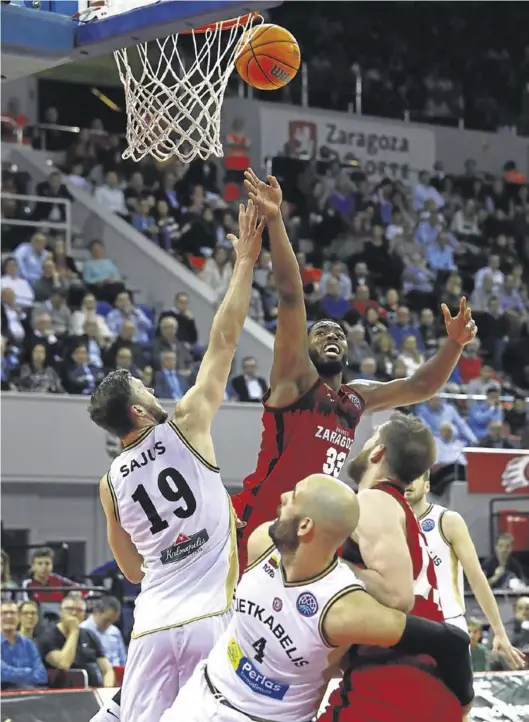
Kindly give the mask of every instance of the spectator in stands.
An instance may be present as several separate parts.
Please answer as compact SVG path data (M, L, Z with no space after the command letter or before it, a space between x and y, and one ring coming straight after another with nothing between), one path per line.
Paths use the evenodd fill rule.
M119 175L113 170L106 172L105 183L95 189L94 198L99 204L108 211L115 214L123 216L127 215L127 210L124 193L120 186Z
M515 447L506 439L507 434L502 421L498 420L491 420L488 425L487 430L487 434L481 439L480 446L485 448L508 449L512 449Z
M38 201L33 212L33 219L37 221L66 222L66 206L64 202L59 202L55 203L50 201L56 200L59 201L73 201L73 198L66 186L62 181L62 177L60 171L54 170L49 175L47 180L36 185L36 195L45 197L48 201Z
M48 547L42 547L34 550L31 554L31 558L30 577L24 580L22 585L26 591L24 600L31 599L35 601L40 605L41 613L45 613L48 608L52 611L57 610L57 605L63 598L64 592L53 590L57 587L70 587L76 585L69 579L56 574L53 570L54 554L52 549ZM35 587L47 587L50 591L31 591Z
M396 348L401 349L405 338L409 336L414 336L417 340L417 346L422 351L423 345L419 330L411 323L411 316L409 308L406 306L399 306L396 313L397 317L395 323L390 323L389 330L390 334L392 337Z
M24 326L24 322L26 318L26 314L16 303L15 293L12 288L4 288L1 292L1 311L2 331L3 335L15 345L20 345L24 340L26 333Z
M155 370L161 368L161 355L166 351L170 351L176 354L177 368L179 372L185 371L189 369L193 360L192 355L188 347L183 343L178 340L178 323L175 316L164 316L160 318L157 334L155 337L152 349L152 359Z
M16 382L17 388L21 391L41 393L65 393L60 379L55 369L47 363L47 354L46 347L42 344L36 343L31 350L30 361L22 365Z
M177 358L175 353L170 350L166 350L161 353L160 359L161 365L161 369L155 372L154 381L154 393L159 398L177 401L182 398L186 390L182 379L177 370Z
M104 257L105 249L104 244L99 240L93 240L89 245L89 249L92 257L83 264L83 279L98 300L106 301L112 303L115 297L124 287L119 273L114 263L109 259Z
M65 239L61 235L54 238L52 256L56 269L63 284L69 290L69 294L72 304L79 305L81 299L84 292L83 284L78 269L74 260L67 252Z
M257 360L253 357L245 357L242 362L242 374L232 378L231 383L236 399L241 402L260 402L268 387L266 380L262 377L258 376L257 369Z
M160 321L167 316L174 316L177 322L177 331L176 336L179 341L186 344L190 347L194 346L198 340L198 333L194 317L189 308L189 298L186 292L180 292L175 295L174 307L162 312L160 316Z
M472 668L474 672L483 672L489 669L488 651L484 644L481 643L483 632L482 624L476 618L470 618L468 621L468 627L470 639L470 650L472 662Z
M106 350L105 359L106 365L113 367L115 362L116 355L119 349L123 347L129 348L132 354L134 364L143 369L146 364L145 356L143 348L132 340L136 334L136 327L133 321L128 320L124 322L118 335L111 346Z
M488 310L491 299L497 296L494 289L494 278L492 273L485 273L482 278L482 282L480 288L476 287L472 293L471 298L471 306L474 312L485 312Z
M494 371L491 365L485 364L481 366L478 377L471 379L466 386L466 391L468 395L480 395L485 396L489 388L496 388L499 392L501 388L500 382L494 376ZM471 399L466 403L469 405L473 403Z
M454 261L453 249L449 242L447 235L441 231L438 235L437 240L428 245L426 249L426 259L431 270L437 273L440 271L456 271L457 267Z
M519 291L517 290L515 277L511 274L505 276L503 287L499 294L499 298L501 306L504 312L513 312L525 317L528 314L523 300Z
M416 414L431 430L435 437L440 437L440 428L442 423L450 423L453 427L455 431L457 439L463 441L472 446L477 444L477 438L469 426L460 415L454 406L443 400L439 396L435 396L427 402L416 407Z
M159 201L163 201L167 203L173 216L180 210L180 201L175 187L176 181L176 176L171 172L167 172L162 175L160 188L156 194L156 199Z
M84 333L82 338L82 342L86 343L88 351L88 359L90 364L97 369L101 370L104 366L104 361L103 357L104 353L104 348L108 345L102 337L96 320L94 319L86 319L84 327Z
M349 366L352 371L359 372L361 363L365 358L373 356L373 353L365 337L365 330L363 326L357 323L350 331L347 336L348 342L348 354Z
M68 287L68 283L67 279L59 274L52 256L48 256L43 263L41 277L34 283L35 301L40 302L44 302L49 300L55 291L61 291L66 294Z
M466 441L457 438L452 424L448 422L442 422L439 427L439 435L435 436L437 447L436 465L448 465L453 466L457 464L464 467L467 463L463 450L468 445Z
M85 170L82 162L76 162L69 167L71 168L70 172L67 176L67 181L73 185L88 193L90 192L92 187L90 182L85 176Z
M20 350L15 346L11 345L7 338L2 335L0 339L1 373L1 391L11 391L16 390L16 386L13 383L13 377L17 370L19 359Z
M340 283L338 279L332 277L327 280L326 287L326 292L320 300L319 307L319 314L321 318L330 318L336 321L340 321L351 309L350 301L341 294L340 287Z
M426 266L426 259L419 253L414 253L410 258L410 262L406 264L401 278L403 287L404 295L414 294L418 299L418 305L422 305L425 300L425 295L432 293L436 276L435 269L431 270ZM411 304L411 297L409 300Z
M474 279L474 286L476 290L482 287L485 276L490 275L492 276L492 289L495 294L498 294L502 289L504 282L504 275L500 269L501 259L497 254L490 254L488 260L488 265L479 269L476 273Z
M501 425L503 421L503 411L501 407L499 391L496 386L490 386L486 391L486 399L482 401L478 401L470 406L468 422L470 427L479 441L485 438L489 425L491 421L498 421Z
M437 352L439 345L439 336L434 315L430 308L422 308L420 315L420 320L419 331L427 359L432 356Z
M200 275L201 279L212 289L219 301L224 297L233 271L232 265L229 259L229 251L224 245L217 245L214 250L212 257L207 259Z
M92 635L98 639L105 656L113 667L125 665L127 654L122 634L116 624L121 614L121 604L115 597L107 596L96 601L91 615L80 624L80 628L88 630Z
M158 242L159 229L152 213L151 200L148 198L142 198L139 203L139 207L137 211L132 214L131 221L133 227L151 240Z
M385 300L383 307L386 312L386 318L388 323L392 324L396 323L398 314L398 310L400 307L400 303L399 294L397 290L391 287L386 293Z
M419 179L418 183L414 185L412 190L413 204L413 209L416 211L421 211L428 200L432 200L437 208L442 208L444 204L444 198L431 183L431 179L429 173L423 170L419 175Z
M322 297L329 293L328 286L329 282L333 279L337 280L339 291L339 295L341 298L350 299L352 295L352 284L350 276L345 273L343 265L339 260L332 263L330 271L322 274L319 284L319 292Z
M67 362L64 374L64 384L69 394L91 395L103 376L102 371L90 363L88 349L85 344L79 344L71 351L71 359L69 363Z
M10 562L10 556L1 548L0 555L0 591L2 600L14 599L14 594L8 590L16 588L17 584L11 579Z
M106 320L111 333L118 335L124 322L131 321L135 324L136 332L133 341L142 346L146 346L150 340L150 335L153 328L152 322L140 308L133 305L128 291L121 291L116 297L114 304L115 308L109 313Z
M461 240L475 238L480 235L479 220L477 210L477 206L474 200L467 200L463 209L457 210L453 217L452 222L451 229L457 236Z
M457 309L460 303L462 292L462 278L456 273L451 273L446 281L444 289L441 295L441 301L446 304L451 311Z
M380 319L378 308L372 307L368 307L365 313L364 324L368 341L372 345L376 337L381 334L387 335L387 327ZM367 287L362 287L367 290Z
M114 361L112 365L112 369L123 369L129 371L133 377L137 378L144 381L145 385L149 385L146 381L144 375L150 367L146 366L141 370L134 362L132 353L130 348L123 346L117 349Z
M513 402L512 408L507 411L504 416L506 422L508 423L511 433L516 436L520 436L529 423L525 399L523 395L516 395Z
M37 648L32 640L16 632L19 621L19 612L15 601L3 600L0 606L1 620L1 683L2 689L28 689L45 685L47 681L47 676Z
M148 191L145 186L143 174L139 171L135 171L130 178L127 186L125 189L124 193L126 205L130 213L138 212L140 208L140 202L148 196Z
M105 656L99 641L89 630L79 627L86 616L86 604L80 592L70 592L61 603L59 622L45 628L38 638L38 645L41 656L47 667L63 671L74 669L82 669L86 671L88 678L88 685L95 687L113 687L115 683L114 671L109 661Z
M406 368L406 375L410 376L415 373L420 366L424 364L425 359L423 354L418 350L417 341L417 337L413 335L410 335L405 337L402 343L401 351L398 358L403 362Z
M371 344L371 348L376 362L377 373L377 377L383 380L390 380L395 359L395 355L393 341L391 337L387 332L375 334Z
M362 360L360 367L360 373L358 378L365 380L372 381L378 380L377 377L377 367L376 360L372 357L367 357Z
M167 201L163 200L158 200L156 205L155 214L155 223L159 230L159 235L158 242L160 246L170 253L177 253L179 249L179 242L182 232L180 225L172 213Z
M33 318L33 326L31 334L28 337L25 344L26 353L29 353L35 344L39 343L44 345L46 349L46 355L47 363L59 363L62 359L62 346L59 340L53 330L51 318L48 313L42 313Z
M421 215L421 219L417 226L414 235L415 241L419 244L422 249L426 248L437 240L438 236L442 229L442 226L439 215L435 212L427 212Z
M529 655L529 596L524 596L517 599L515 604L514 617L512 621L507 623L505 627L510 628L509 633L509 638L512 644L523 651L527 655Z
M24 278L32 285L41 277L43 263L49 252L45 249L46 241L46 236L42 231L36 231L31 237L29 242L21 243L15 250L13 255L18 265L19 274Z
M512 555L514 542L512 534L508 533L502 533L497 538L495 546L495 554L483 562L482 567L491 588L495 589L510 588L512 580L519 581L524 581L524 575L522 567Z
M19 603L19 613L20 621L18 630L21 635L29 639L34 640L36 635L36 630L39 623L39 606L35 601L30 600Z
M12 255L5 259L3 266L3 274L0 283L2 289L7 288L11 288L15 295L15 303L19 308L26 309L32 306L35 299L35 293L28 281L19 274L17 261Z
M101 315L97 313L97 305L95 296L91 293L87 293L82 300L81 308L73 312L71 322L71 335L82 335L85 331L85 325L87 321L95 321L97 325L100 339L105 343L114 339L114 336L108 327L105 318Z
M57 337L61 337L67 335L70 330L72 317L72 312L66 303L66 294L62 289L58 288L52 291L49 300L36 304L33 311L33 316L36 317L44 313L48 313L51 319L53 331Z

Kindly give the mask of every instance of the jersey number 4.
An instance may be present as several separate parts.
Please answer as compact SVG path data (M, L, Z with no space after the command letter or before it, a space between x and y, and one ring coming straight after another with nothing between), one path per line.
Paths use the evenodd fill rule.
M266 645L266 641L265 638L260 638L251 645L256 652L254 658L258 663L262 663L264 660L264 653Z
M168 468L160 472L157 482L159 490L163 497L169 501L174 503L182 501L183 505L177 506L173 511L174 515L182 519L190 517L196 510L196 499L184 477L175 468ZM144 486L140 483L132 495L133 501L139 503L151 523L150 532L154 535L166 529L169 525L168 521L161 518Z
M328 447L326 454L326 459L322 469L323 473L337 477L338 477L345 461L347 457L347 452L339 452L333 447Z

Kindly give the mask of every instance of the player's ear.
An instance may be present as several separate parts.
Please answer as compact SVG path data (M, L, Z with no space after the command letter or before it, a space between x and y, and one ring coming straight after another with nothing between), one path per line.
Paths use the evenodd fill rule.
M314 527L314 523L312 519L306 517L301 519L298 525L298 532L297 530L298 537L306 537L312 532Z
M369 458L371 463L375 464L379 463L382 459L385 453L385 446L381 444L377 444L373 449L370 454Z

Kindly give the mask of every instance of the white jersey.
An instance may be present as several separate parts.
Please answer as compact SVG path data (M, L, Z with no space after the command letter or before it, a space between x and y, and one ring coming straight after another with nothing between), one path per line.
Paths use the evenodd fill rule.
M336 560L322 573L301 583L290 583L285 580L279 552L272 545L258 560L248 567L237 588L234 615L228 627L211 652L207 662L207 673L213 685L233 706L247 715L284 722L305 722L314 717L330 677L329 667L338 662L336 650L326 640L322 631L325 617L333 602L353 590L364 588L350 568L340 560Z
M465 614L463 569L451 545L443 534L442 525L442 518L447 509L437 504L430 504L424 514L420 516L418 520L427 540L428 550L434 564L441 607L445 620L447 621Z
M143 570L145 574L135 606L134 637L223 613L232 605L238 574L235 521L229 496L223 485L218 468L212 466L195 451L172 422L148 428L114 460L107 476L117 518L144 560Z

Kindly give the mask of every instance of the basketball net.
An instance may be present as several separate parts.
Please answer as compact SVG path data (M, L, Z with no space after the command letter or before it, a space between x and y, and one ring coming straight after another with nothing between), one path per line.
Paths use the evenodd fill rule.
M224 21L116 51L114 53L120 78L124 86L127 120L126 138L128 146L122 158L138 161L149 155L162 163L174 156L186 164L198 157L204 161L213 155L219 157L224 155L220 135L221 109L229 77L234 70L236 57L246 45L249 34L239 42L246 31L262 23L264 19L254 12L236 19ZM90 6L89 22L116 14L115 0L98 0ZM185 53L181 47L180 36L190 38ZM145 1L132 0L132 4L145 5ZM127 0L127 10L131 9L131 0ZM123 5L123 0L117 0L118 5Z

